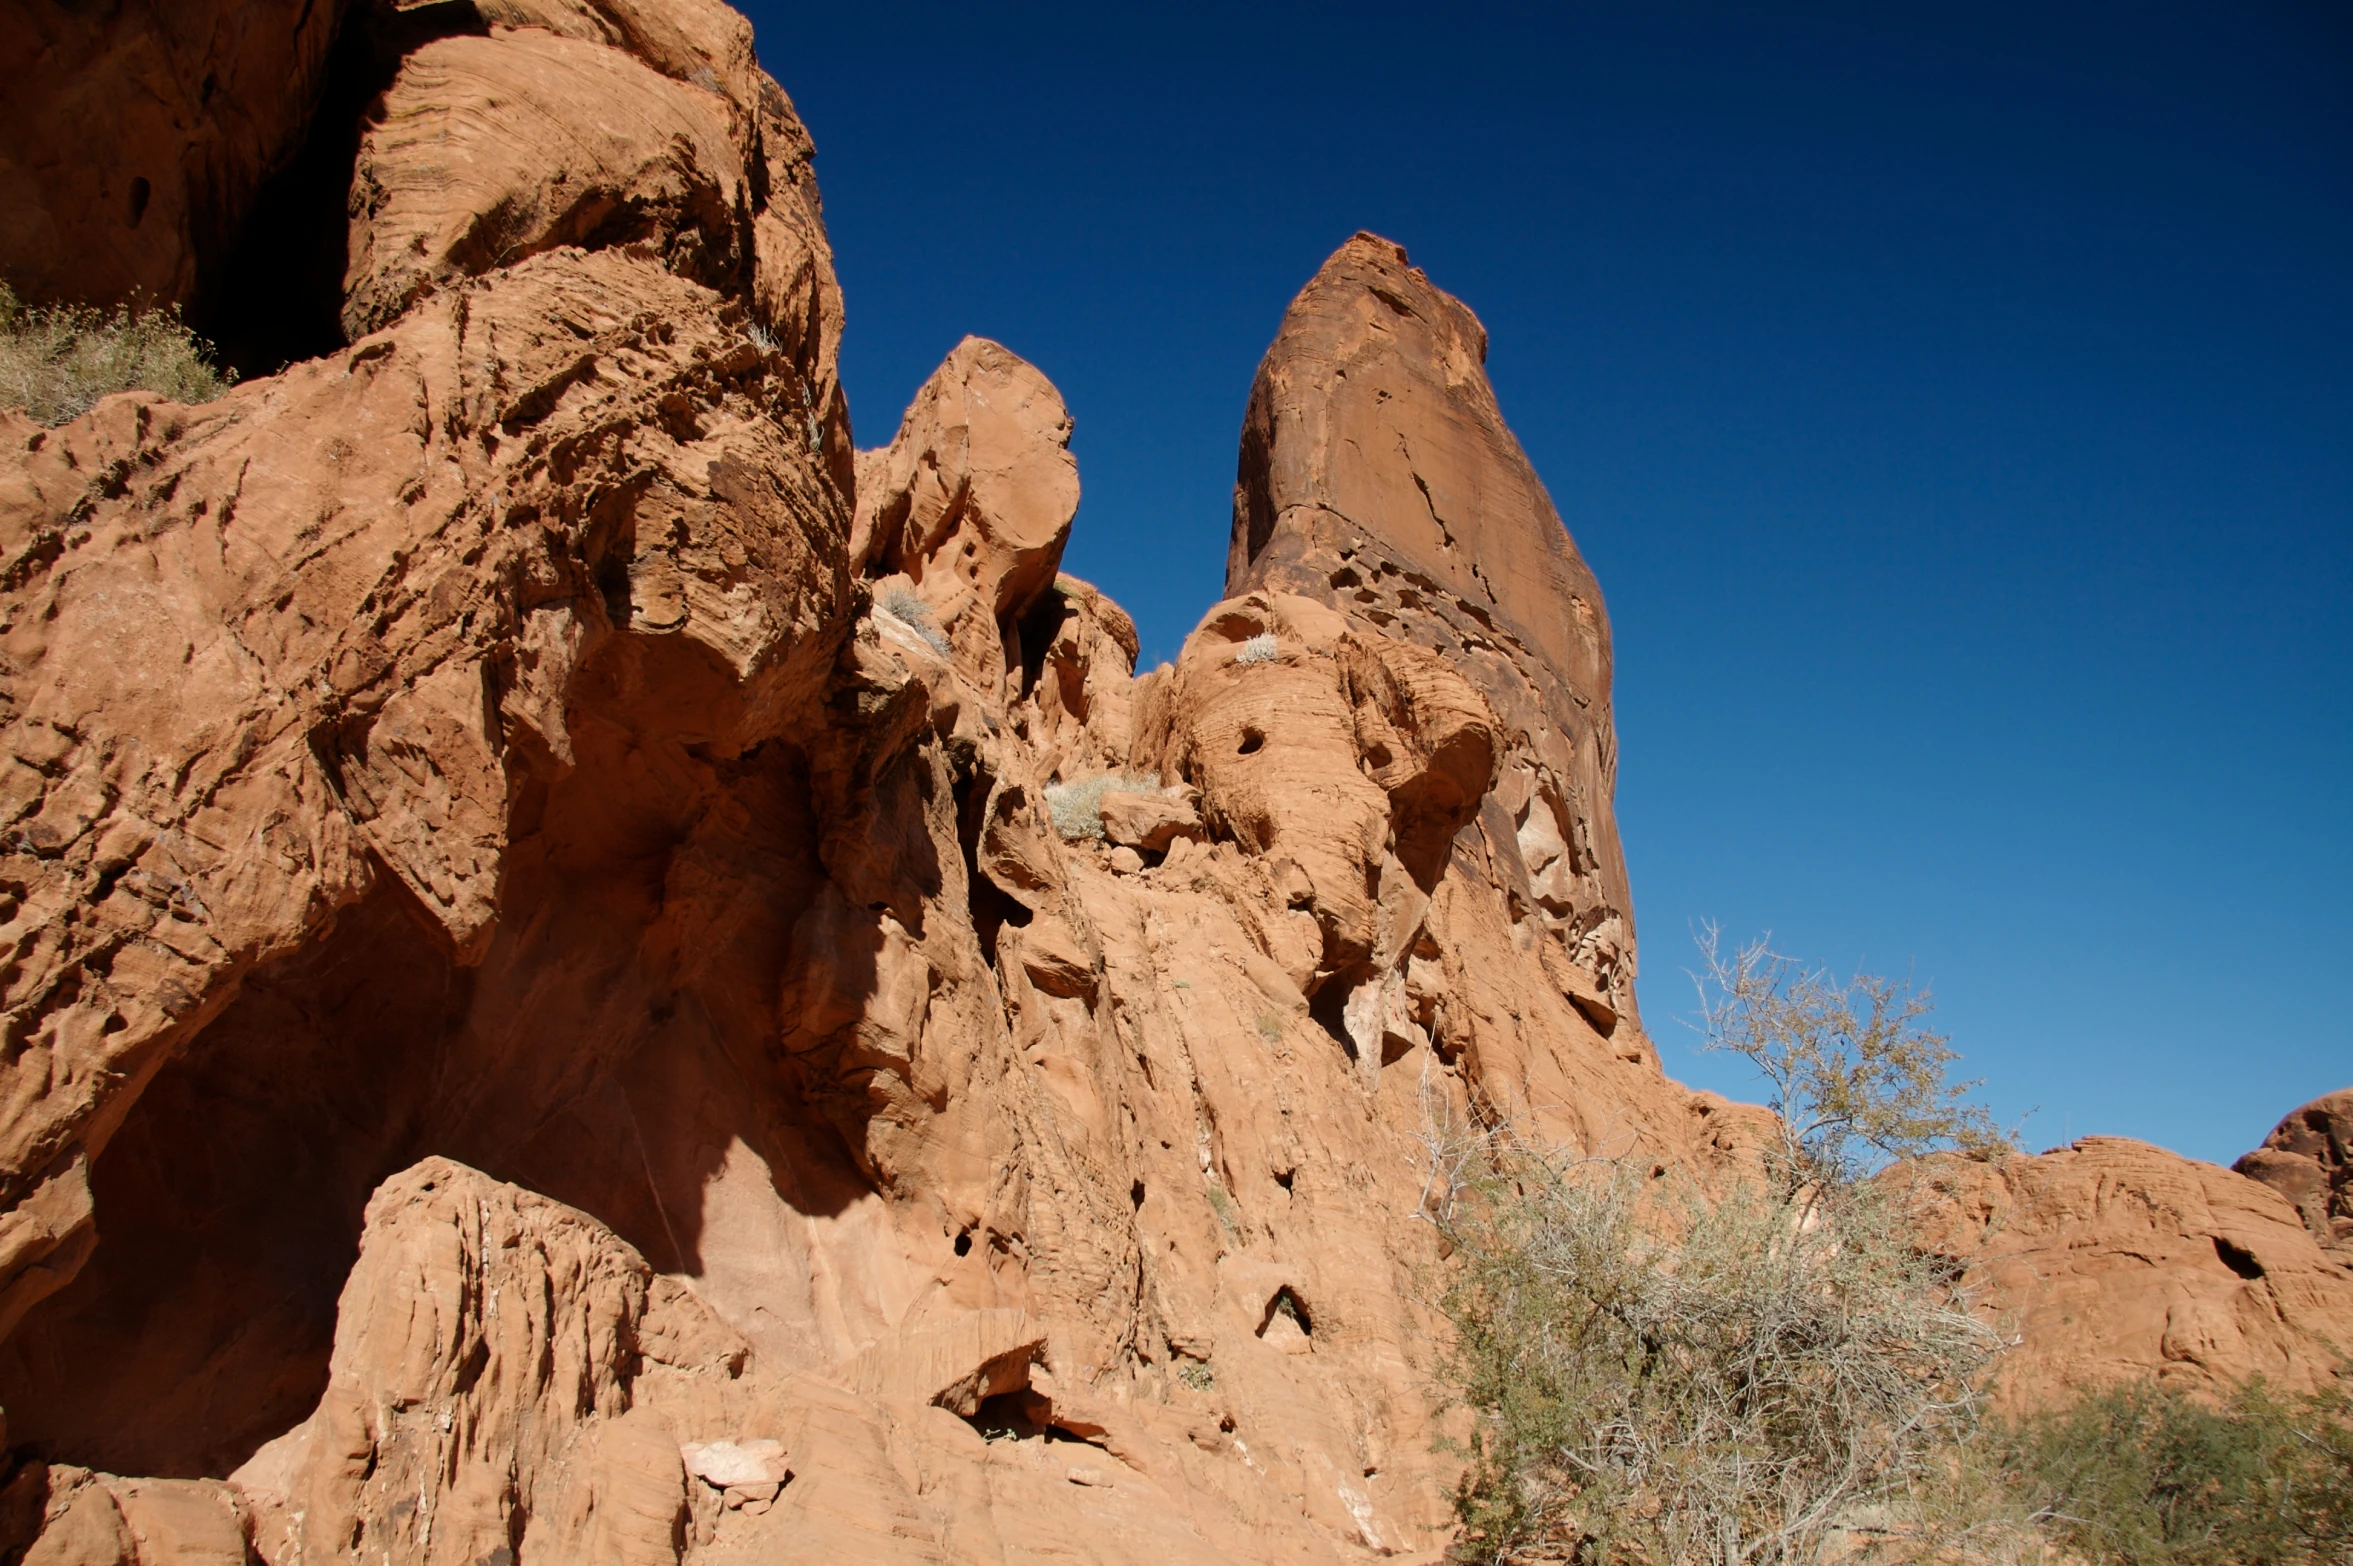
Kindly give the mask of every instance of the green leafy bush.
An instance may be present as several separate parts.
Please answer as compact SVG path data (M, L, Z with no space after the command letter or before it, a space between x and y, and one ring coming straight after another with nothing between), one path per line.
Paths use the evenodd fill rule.
M141 389L184 403L203 403L223 395L235 377L212 367L210 346L185 327L176 310L119 306L110 313L75 304L26 308L7 285L0 282L0 407L23 407L35 421L53 428L83 414L106 394Z
M2037 1414L1988 1422L1986 1456L2005 1487L2037 1523L2083 1566L2342 1566L2353 1559L2353 1398L2341 1387L2297 1397L2281 1396L2257 1380L2212 1403L2150 1382L2122 1385Z

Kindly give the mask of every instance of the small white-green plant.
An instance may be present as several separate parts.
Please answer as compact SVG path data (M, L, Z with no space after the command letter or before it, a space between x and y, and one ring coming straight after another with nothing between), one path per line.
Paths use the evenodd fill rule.
M1048 812L1059 835L1066 840L1102 840L1105 834L1101 811L1102 796L1109 792L1153 792L1161 787L1158 773L1134 774L1108 773L1049 785L1044 791Z
M111 313L80 305L24 306L9 285L0 282L0 408L21 407L37 422L53 428L85 413L107 394L142 389L182 403L205 403L222 395L236 378L209 363L210 346L184 326L176 309L117 306Z
M878 600L878 607L911 630L944 658L950 655L950 644L944 632L932 622L929 608L918 595L904 585L894 585L885 591Z
M1274 632L1268 631L1253 636L1244 641L1233 660L1236 664L1245 665L1276 661L1279 656L1279 644Z

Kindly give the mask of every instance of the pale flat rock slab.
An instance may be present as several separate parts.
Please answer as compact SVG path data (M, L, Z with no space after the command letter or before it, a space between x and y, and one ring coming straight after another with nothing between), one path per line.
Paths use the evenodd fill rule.
M1108 790L1099 799L1106 840L1114 845L1128 847L1143 853L1163 854L1178 837L1197 839L1204 835L1203 824L1187 790L1148 791Z

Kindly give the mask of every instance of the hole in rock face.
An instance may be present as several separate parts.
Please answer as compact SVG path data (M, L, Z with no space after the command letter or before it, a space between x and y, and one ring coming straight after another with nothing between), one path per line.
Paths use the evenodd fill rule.
M1256 753L1263 747L1265 740L1264 734L1256 728L1245 728L1237 748L1237 755L1248 755Z
M1358 1057L1357 1047L1346 1026L1345 1010L1349 996L1363 976L1358 970L1327 975L1309 997L1309 1017L1328 1033L1352 1061Z
M954 1254L960 1258L968 1256L972 1249L972 1238L971 1233L969 1229L957 1233L953 1244Z
M2224 1265L2243 1279L2254 1280L2266 1276L2263 1267L2249 1251L2217 1235L2213 1242L2218 1257Z
M1287 1285L1280 1288L1269 1300L1259 1330L1259 1335L1263 1337L1278 1320L1286 1319L1304 1335L1312 1336L1314 1330L1312 1320L1305 1305L1291 1287Z
M1036 1392L1025 1388L992 1395L982 1399L975 1413L967 1417L967 1422L987 1440L1018 1439L1041 1439L1058 1442L1081 1442L1083 1438L1054 1422L1051 1400Z
M1016 623L1014 629L1020 651L1021 678L1020 691L1025 698L1034 689L1042 675L1047 652L1061 633L1064 623L1075 616L1076 611L1062 592L1050 589L1039 595L1036 603ZM1075 705L1068 699L1074 693L1065 691L1065 705Z
M1004 926L1027 927L1033 915L1029 907L1003 890L981 867L977 858L994 778L977 766L955 783L953 792L958 814L958 834L967 877L968 909L986 961L993 969L998 963L998 939Z
M152 196L152 184L145 176L136 176L129 182L126 218L127 227L135 229L140 226Z
M601 653L633 662L625 680L592 660L581 689L631 692L626 710L573 709L574 771L552 783L530 776L516 792L497 929L479 966L458 968L443 932L389 873L298 953L253 973L228 1008L157 1073L92 1167L99 1244L78 1276L33 1309L0 1349L0 1394L12 1442L50 1461L160 1477L222 1477L317 1406L368 1197L385 1177L437 1153L589 1213L660 1270L700 1276L751 1245L743 1236L706 1234L704 1193L738 1147L768 1168L778 1203L812 1215L838 1212L867 1189L837 1127L764 1065L794 924L820 887L806 758L780 743L733 762L700 754L678 735L688 724L707 734L719 675L696 649L616 637Z

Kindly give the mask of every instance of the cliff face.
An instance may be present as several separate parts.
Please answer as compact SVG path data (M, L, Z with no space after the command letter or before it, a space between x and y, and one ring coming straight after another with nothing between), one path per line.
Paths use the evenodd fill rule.
M804 130L723 6L582 0L385 4L351 13L382 88L347 119L332 81L294 163L333 169L332 348L194 409L131 393L54 432L0 413L0 861L6 862L0 1144L0 1558L106 1562L1342 1560L1440 1549L1452 1476L1430 1378L1441 1255L1420 1213L1432 1124L1506 1121L1583 1148L1716 1172L1749 1158L1762 1115L1665 1079L1632 1008L1632 919L1613 821L1608 626L1597 589L1494 405L1477 322L1383 240L1352 239L1294 301L1253 388L1226 589L1171 666L1137 677L1133 624L1057 565L1080 498L1067 409L1042 374L993 342L959 344L882 448L854 453L834 362L842 315ZM2257 1222L2312 1240L2267 1187L2213 1170ZM2334 1284L2311 1272L2321 1303L2263 1340L2298 1365ZM2280 1236L2239 1243L2279 1277Z
M1466 306L1434 287L1395 244L1361 233L1328 260L1298 297L1259 370L1245 417L1226 584L1229 596L1256 588L1304 595L1338 608L1354 625L1432 650L1474 684L1497 718L1498 763L1491 807L1481 805L1477 833L1491 875L1510 890L1512 918L1542 932L1602 1032L1635 1020L1632 903L1612 809L1616 765L1609 623L1598 586L1501 414L1483 372L1487 335Z

